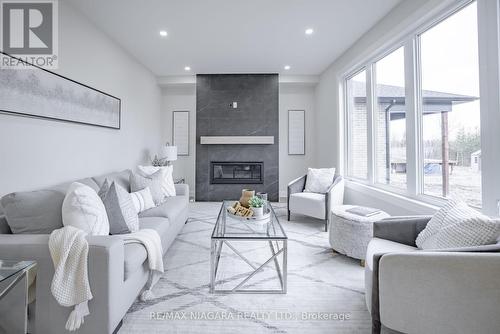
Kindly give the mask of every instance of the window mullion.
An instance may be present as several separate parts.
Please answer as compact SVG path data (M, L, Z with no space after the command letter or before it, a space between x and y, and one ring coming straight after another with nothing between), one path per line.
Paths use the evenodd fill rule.
M411 195L415 196L421 193L422 183L420 163L420 134L419 108L418 87L418 55L415 38L409 38L404 46L405 54L404 60L405 64L405 96L406 118L406 156L407 161L406 165L407 179L407 192Z
M375 141L374 118L374 101L376 100L374 87L375 75L373 68L373 64L368 64L366 67L366 98L367 120L367 165L368 169L367 174L367 178L369 183L375 183Z

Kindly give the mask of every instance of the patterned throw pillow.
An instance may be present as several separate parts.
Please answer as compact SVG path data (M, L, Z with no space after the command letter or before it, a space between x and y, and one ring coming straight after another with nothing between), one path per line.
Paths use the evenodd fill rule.
M141 212L149 209L155 207L155 205L149 187L147 187L137 192L134 192L130 194L136 210L138 214L139 213Z
M320 169L309 168L307 175L305 189L304 191L307 192L319 193L323 194L327 192L329 188L332 184L335 176L335 168L318 168Z
M139 222L137 212L136 210L130 194L122 187L114 182L109 186L108 180L106 180L99 191L99 195L103 202L106 209L110 227L110 234L122 234L139 231Z
M82 230L91 235L109 235L110 226L104 205L102 201L93 189L86 185L77 182L73 182L68 189L62 205L62 220L64 226L72 226Z
M142 175L149 176L161 170L163 171L162 188L163 193L167 197L176 196L175 185L173 179L173 165L160 167L154 166L143 166L139 165L138 168Z
M132 192L136 192L144 189L148 186L156 206L160 205L165 199L165 195L162 190L163 170L160 170L151 175L144 175L137 173L130 173L130 184Z
M492 219L480 213L461 201L451 199L434 215L425 228L418 236L416 240L416 245L421 249L427 250L432 249L440 249L466 247L477 246L495 243L500 235L500 221Z

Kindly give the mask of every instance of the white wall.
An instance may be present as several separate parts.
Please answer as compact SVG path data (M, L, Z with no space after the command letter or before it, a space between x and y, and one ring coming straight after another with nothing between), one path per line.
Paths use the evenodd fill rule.
M343 146L344 127L343 120L343 109L341 103L341 77L353 66L364 60L367 56L377 52L387 45L396 42L407 32L415 28L421 18L430 13L446 6L451 1L433 0L421 1L403 1L356 42L341 56L330 65L320 77L316 90L316 115L317 131L316 142L318 151L317 160L318 165L332 165L343 170L344 165ZM349 183L346 187L346 202L349 203L369 205L384 209L393 214L398 214L430 213L430 206L409 200L404 204L404 199L387 193L387 196L379 196L379 192L366 188L354 187ZM396 211L394 202L402 207Z
M72 79L121 98L122 130L116 130L97 127L0 114L0 196L13 191L33 189L79 178L132 167L138 163L145 162L150 150L156 148L160 142L160 125L158 121L160 117L161 92L152 73L134 59L105 35L95 28L89 21L64 1L59 1L59 73Z
M162 144L168 142L173 143L172 132L172 127L173 111L189 111L189 120L190 124L189 129L190 141L189 146L189 156L178 156L178 160L173 163L174 167L173 178L184 178L190 189L190 195L194 197L195 191L195 173L196 129L196 86L192 84L185 84L183 85L171 85L163 88L162 95L161 128L162 126Z
M286 196L286 187L289 181L305 173L308 166L315 166L315 119L314 115L315 93L313 81L304 83L304 78L293 80L288 80L284 83L280 83L279 105L280 137L280 152L279 156L280 174L279 181L280 197ZM157 80L163 85L161 121L162 131L162 142L172 142L172 111L177 110L190 110L190 155L185 157L179 156L174 165L174 177L184 177L190 188L191 196L194 196L195 180L196 121L196 86L191 77L181 78L177 80L167 80L168 78L162 77ZM287 143L288 109L302 109L306 111L306 156L289 156Z
M280 197L286 197L287 189L287 184L292 180L305 174L308 167L315 167L316 156L315 141L315 90L313 85L307 84L280 84L279 105L279 138L280 142L279 147L279 185ZM305 133L306 137L305 142L306 146L305 155L288 155L288 110L305 110L306 119L305 120Z

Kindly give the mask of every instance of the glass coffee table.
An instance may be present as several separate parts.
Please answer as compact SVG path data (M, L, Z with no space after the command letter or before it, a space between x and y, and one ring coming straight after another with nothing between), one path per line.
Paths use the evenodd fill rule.
M249 220L235 217L228 212L227 208L233 205L234 201L225 200L222 204L211 238L211 261L210 284L210 293L278 293L282 294L286 293L287 283L287 237L270 203L266 203L270 211L268 219L257 221ZM241 278L234 287L227 289L216 289L216 285L221 283L217 278L223 245L251 268L250 272L244 272L240 274ZM245 285L252 278L263 271L267 265L274 266L276 273L276 278L279 282L280 289L252 289ZM263 262L257 264L245 256L244 251L238 250L237 246L242 242L252 242L260 244L257 251L269 254ZM266 244L265 248L261 244ZM268 251L262 250L268 248Z

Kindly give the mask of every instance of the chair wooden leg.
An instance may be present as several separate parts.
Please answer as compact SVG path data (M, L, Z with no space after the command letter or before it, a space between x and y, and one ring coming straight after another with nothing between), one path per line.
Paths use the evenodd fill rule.
M289 209L288 212L287 220L290 221L290 214L291 214Z
M325 220L325 232L329 231L328 230L328 220Z

